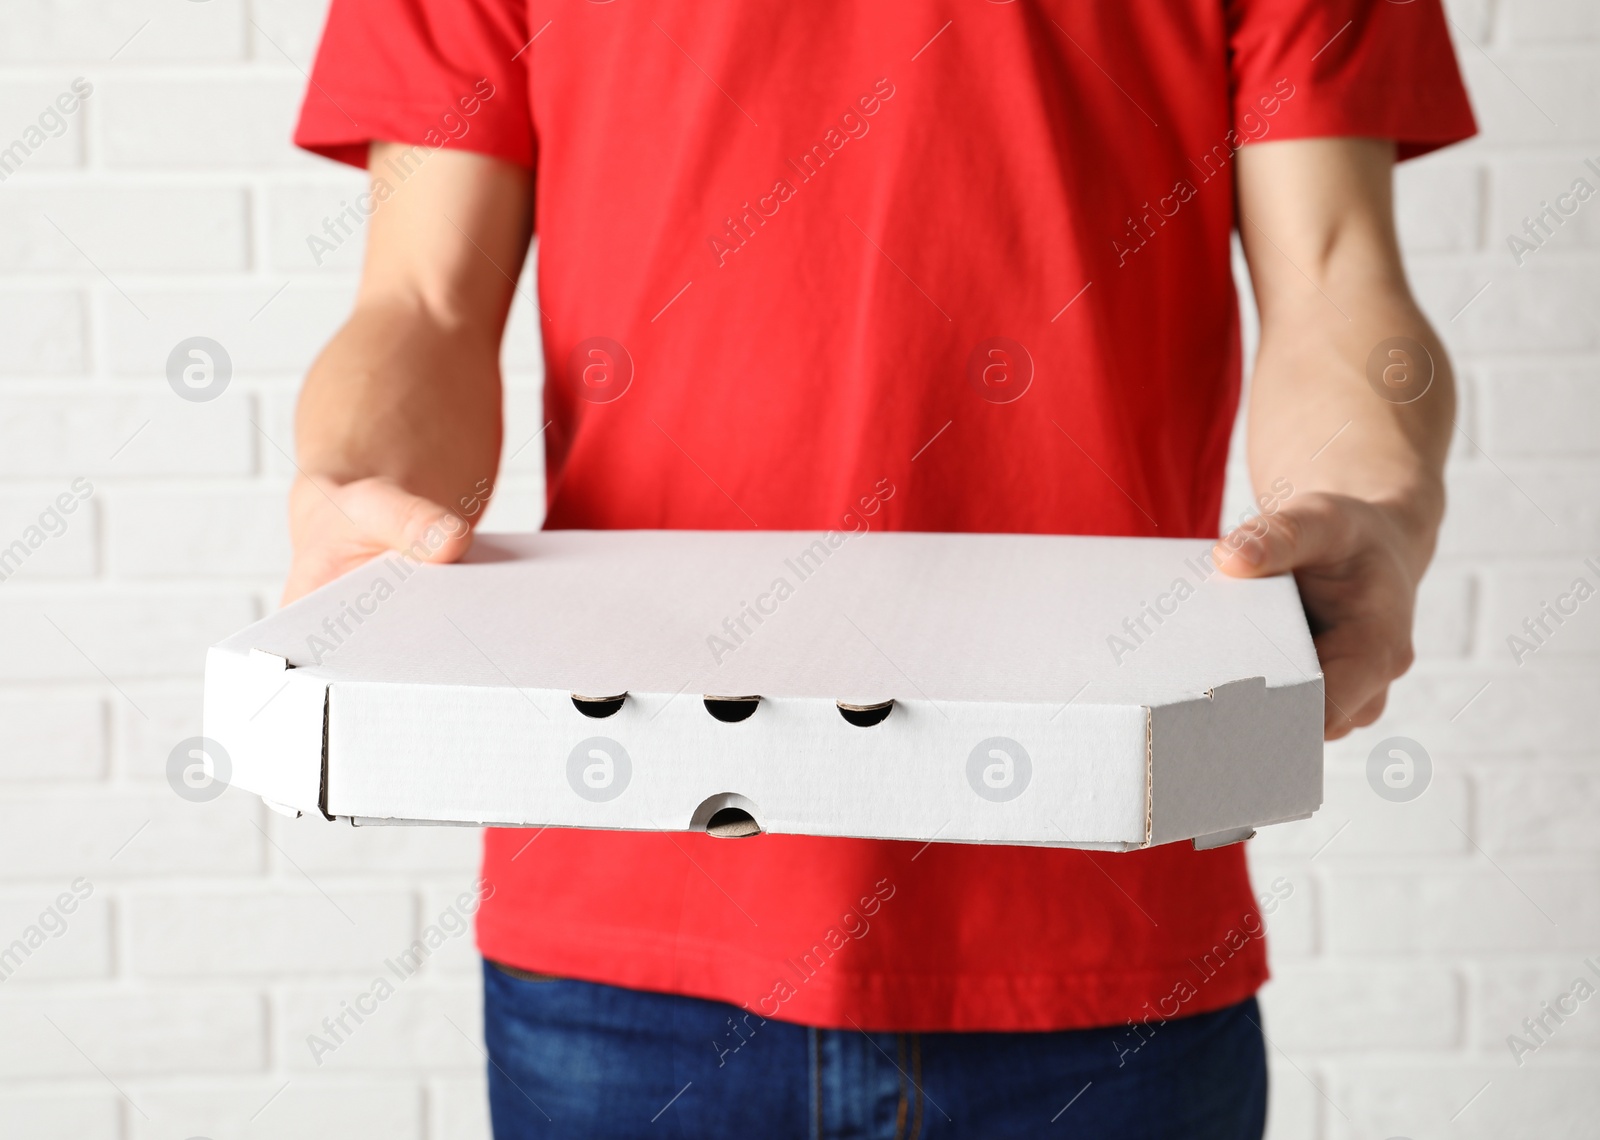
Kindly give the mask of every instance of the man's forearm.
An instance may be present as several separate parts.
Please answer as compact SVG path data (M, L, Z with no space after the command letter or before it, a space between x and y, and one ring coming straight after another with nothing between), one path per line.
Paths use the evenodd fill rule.
M1455 416L1453 380L1447 355L1407 289L1389 220L1388 184L1390 159L1387 144L1358 139L1278 144L1301 152L1248 147L1243 157L1253 164L1241 189L1241 230L1256 281L1263 331L1248 409L1251 474L1259 487L1286 478L1297 492L1322 492L1360 499L1395 513L1407 534L1413 571L1419 574L1430 556L1444 504L1442 471Z
M407 180L387 189L372 217L361 286L352 316L319 356L306 378L297 414L297 443L303 471L338 484L375 476L389 478L413 493L450 507L495 473L501 437L501 388L498 356L502 334L529 239L531 190L528 172L502 162L462 152L432 152ZM384 159L395 144L375 143L371 153L373 169L394 169Z
M464 555L497 471L501 441L500 343L531 232L531 174L511 164L465 152L434 151L397 187L387 187L371 220L360 292L352 315L317 358L302 388L296 422L299 475L290 492L290 524L294 555L284 597L298 597L388 548L419 552L418 556L444 562ZM387 143L373 144L374 167L393 169L384 160Z
M501 394L498 331L481 324L446 325L418 299L392 294L360 304L308 373L297 411L297 444L301 468L311 477L339 484L374 476L387 477L414 494L451 507L495 476L501 440Z

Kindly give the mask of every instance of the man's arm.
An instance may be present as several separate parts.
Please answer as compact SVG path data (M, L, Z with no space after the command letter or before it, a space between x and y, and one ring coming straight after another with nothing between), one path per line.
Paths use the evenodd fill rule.
M293 560L284 599L298 597L387 549L414 550L429 561L452 561L467 551L470 526L482 513L462 506L484 498L495 477L501 444L500 343L531 233L531 174L503 161L463 152L433 151L371 216L360 288L352 314L314 362L301 393L295 421L299 470L289 499ZM411 149L374 142L369 166L380 171L390 153Z
M1293 488L1277 510L1228 534L1218 548L1218 564L1237 577L1294 571L1310 618L1326 680L1326 734L1331 740L1376 720L1384 708L1388 685L1412 664L1412 619L1417 584L1432 555L1444 507L1443 468L1454 420L1455 388L1443 348L1410 294L1401 263L1392 214L1393 144L1367 138L1272 141L1244 147L1238 157L1240 229L1261 316L1261 342L1248 405L1249 468L1258 490L1284 479ZM1421 344L1431 358L1432 382L1422 396L1406 403L1428 368L1426 360L1380 354L1396 387L1369 384L1368 361L1380 343L1400 336Z

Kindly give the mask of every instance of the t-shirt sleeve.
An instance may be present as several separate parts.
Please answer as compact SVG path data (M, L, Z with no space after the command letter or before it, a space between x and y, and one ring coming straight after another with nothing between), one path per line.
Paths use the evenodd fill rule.
M365 166L368 144L375 140L473 151L532 168L536 151L528 101L526 5L515 0L332 0L294 136L297 146L352 165Z
M1350 136L1394 139L1403 160L1473 136L1476 126L1448 33L1446 19L1439 0L1227 0L1234 127L1245 140Z

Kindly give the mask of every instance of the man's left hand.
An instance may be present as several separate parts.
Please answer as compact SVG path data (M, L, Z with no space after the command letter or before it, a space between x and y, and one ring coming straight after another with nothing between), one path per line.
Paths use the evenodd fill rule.
M1411 629L1420 569L1412 531L1399 509L1343 495L1316 492L1303 494L1273 513L1247 521L1219 542L1213 555L1220 569L1234 577L1260 577L1288 572L1295 574L1325 678L1325 737L1331 741L1376 721L1384 710L1389 684L1408 670L1414 658Z

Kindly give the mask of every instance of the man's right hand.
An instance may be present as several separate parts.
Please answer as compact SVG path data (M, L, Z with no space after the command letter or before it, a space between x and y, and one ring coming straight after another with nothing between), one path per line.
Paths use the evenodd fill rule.
M369 162L391 185L370 218L362 280L353 313L314 362L302 389L296 416L297 477L289 495L293 556L283 601L291 601L390 549L426 562L450 562L465 554L495 479L501 443L500 343L531 233L532 175L521 167L473 153L373 143Z

